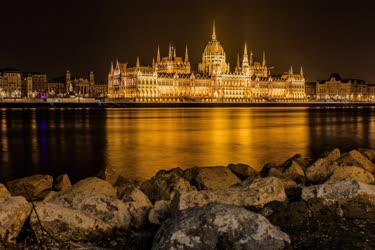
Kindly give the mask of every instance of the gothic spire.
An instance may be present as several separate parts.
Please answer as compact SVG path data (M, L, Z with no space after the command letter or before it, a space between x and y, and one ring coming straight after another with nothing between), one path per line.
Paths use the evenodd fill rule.
M265 51L263 51L263 56L262 65L263 67L266 66L266 58Z
M185 53L185 63L188 63L189 61L188 51L188 47L186 44Z
M215 23L215 19L213 22L212 36L212 40L216 40L216 32Z
M169 48L168 57L170 61L172 58L172 54L171 43L169 43Z
M245 41L244 50L242 65L244 67L248 67L249 65L248 58L247 45Z
M300 71L300 75L303 76L304 76L303 67L301 65Z
M173 47L173 57L175 60L176 56L176 49L177 48Z
M290 69L290 75L293 75L293 66L291 66Z
M136 67L139 68L140 67L140 63L139 56L137 56Z
M253 53L251 50L250 55L250 62L249 60L250 67L253 63Z
M160 60L160 48L158 44L157 53L157 61L159 64Z
M110 70L111 74L114 70L114 68L113 61L111 61Z

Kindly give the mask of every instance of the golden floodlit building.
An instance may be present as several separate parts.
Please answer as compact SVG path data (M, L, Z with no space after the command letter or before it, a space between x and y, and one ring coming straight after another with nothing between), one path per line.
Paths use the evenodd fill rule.
M108 98L115 98L138 102L182 102L189 101L212 102L243 102L266 101L304 101L306 97L305 92L305 80L302 69L299 73L294 73L292 67L285 73L278 75L271 75L264 52L262 62L253 61L253 52L249 53L245 42L242 61L238 58L236 68L231 72L230 64L227 62L225 50L217 38L214 23L211 38L203 52L201 64L199 63L197 72L192 72L187 46L184 57L177 56L176 47L169 45L168 57L161 57L159 46L156 57L151 66L142 66L138 57L135 66L130 66L126 63L111 63L110 71L108 77Z

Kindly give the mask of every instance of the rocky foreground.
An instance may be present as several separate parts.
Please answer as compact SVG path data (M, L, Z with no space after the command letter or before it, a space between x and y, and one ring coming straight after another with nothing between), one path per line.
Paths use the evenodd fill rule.
M171 170L158 172L154 177L142 183L129 181L109 169L105 169L95 177L87 178L72 185L67 175L60 176L54 181L52 177L47 175L37 175L11 181L4 185L0 183L0 248L45 249L375 249L375 150L369 149L362 149L341 153L338 148L313 161L296 154L280 166L272 163L266 164L260 172L244 164L231 164L226 167L200 167L184 170L177 168Z

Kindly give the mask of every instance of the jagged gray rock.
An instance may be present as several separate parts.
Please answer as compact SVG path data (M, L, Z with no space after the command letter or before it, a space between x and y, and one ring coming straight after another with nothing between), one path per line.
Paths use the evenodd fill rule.
M248 186L243 186L241 185L227 189L207 190L183 192L176 196L172 203L173 208L176 209L181 210L197 206L203 206L209 203L217 203L234 205L248 207L262 207L266 204L272 201L282 201L286 200L286 195L282 181L280 179L273 177L267 177L265 178L259 178L255 180Z
M290 244L290 240L288 236L270 223L265 217L240 207L227 205L212 204L202 207L189 209L184 211L179 215L164 222L155 237L152 249L249 249L283 249Z
M1 247L1 242L8 243L15 243L16 239L18 236L25 222L28 218L30 214L32 208L31 204L27 202L25 198L21 196L15 196L11 197L5 198L0 198L0 249Z
M80 211L49 202L47 203L42 202L36 205L37 216L34 210L30 217L30 225L40 240L44 237L49 237L49 235L44 235L39 223L39 219L43 228L56 239L63 241L78 241L99 240L104 238L111 234L113 228L107 223L94 217L88 215Z
M52 188L53 180L52 176L48 175L35 175L26 177L9 181L7 184L8 189L13 196L22 196L29 200L35 201L36 200L42 200L48 193Z
M344 154L336 161L339 166L355 166L360 167L374 174L375 170L375 164L373 163L366 157L356 150L353 150L349 152Z
M375 218L375 185L371 185L359 182L355 180L349 180L344 181L340 181L332 183L328 183L307 187L302 188L302 199L307 201L314 198L318 198L331 200L336 201L341 205L345 216L352 218L358 218L371 219Z
M171 213L171 201L167 200L159 200L161 201L156 201L153 208L150 211L148 216L149 220L150 223L154 224L159 225L169 217Z
M362 168L354 166L350 166L346 167L339 167L334 170L333 173L326 182L326 183L330 183L339 181L348 180L356 180L363 183L372 184L375 182L375 179L373 175L369 172Z
M182 178L183 172L181 169L178 168L167 171L165 170L160 171L153 177L149 180L146 181L141 184L140 188L149 198L153 202L159 200L171 200L176 193L177 192L192 191L197 189L192 186L188 180L183 177Z
M129 206L129 211L131 215L132 219L132 225L137 228L141 227L145 224L149 211L152 207L152 204L148 197L138 188L131 184L125 184L118 187L117 190L119 198Z

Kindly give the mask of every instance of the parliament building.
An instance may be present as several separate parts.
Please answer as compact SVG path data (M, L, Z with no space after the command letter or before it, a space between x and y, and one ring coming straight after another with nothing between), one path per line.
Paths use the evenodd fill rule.
M226 59L226 54L223 47L217 38L214 23L211 38L204 50L201 63L199 63L197 72L192 70L187 47L186 48L184 57L178 56L174 46L169 45L168 57L161 57L159 46L156 57L150 66L142 66L138 57L135 66L131 66L127 63L111 63L108 79L108 97L137 102L183 102L188 101L211 102L246 102L269 101L304 101L306 97L305 90L305 80L302 69L296 74L291 67L286 73L278 75L272 75L264 53L261 62L254 61L252 52L248 53L247 44L244 45L242 60L238 57L236 66L233 71Z

